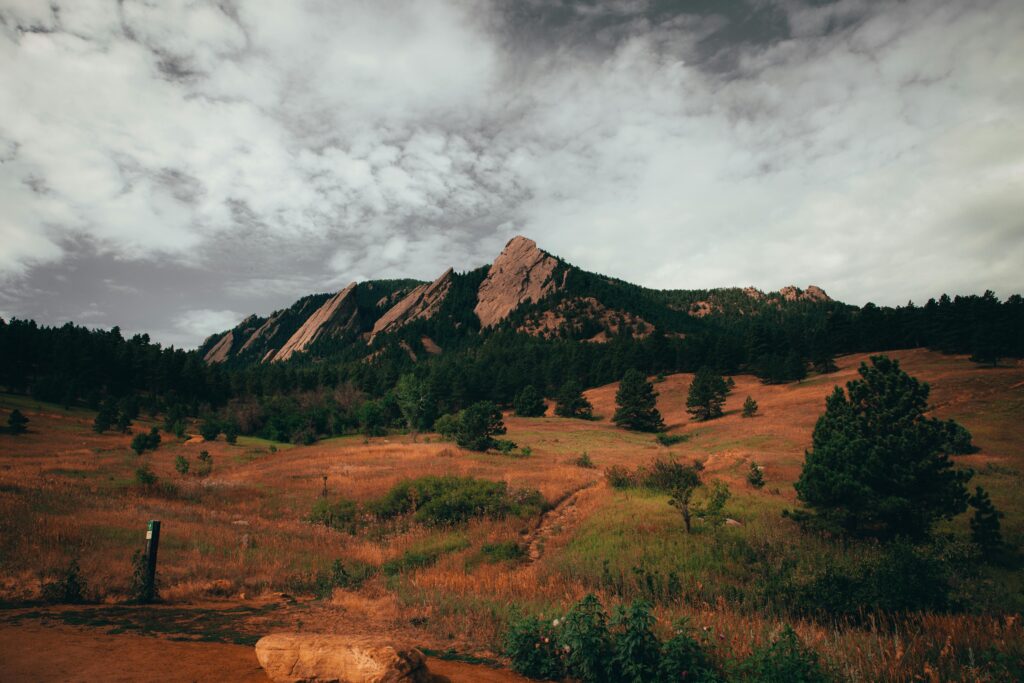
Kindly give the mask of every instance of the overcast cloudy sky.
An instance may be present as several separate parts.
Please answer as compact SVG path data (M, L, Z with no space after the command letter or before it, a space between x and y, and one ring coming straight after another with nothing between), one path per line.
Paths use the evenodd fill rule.
M252 312L265 314L307 293L336 290L351 280L403 276L431 279L450 265L461 271L489 262L512 234L524 234L579 266L654 287L689 288L751 284L766 289L814 283L850 304L921 302L942 292L1024 292L1024 4L1020 0L879 2L580 0L371 0L353 1L0 0L0 315L149 331L156 340L190 347Z

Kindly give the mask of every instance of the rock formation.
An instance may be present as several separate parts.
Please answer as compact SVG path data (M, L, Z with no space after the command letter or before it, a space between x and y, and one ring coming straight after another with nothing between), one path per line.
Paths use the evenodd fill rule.
M227 358L232 347L234 338L233 331L229 331L204 355L204 361L209 364L224 362Z
M309 634L273 634L260 639L256 645L257 659L270 679L276 683L441 683L449 679L431 674L427 668L425 656L416 648L399 646L373 638Z
M393 331L416 319L428 319L436 313L450 290L452 279L453 269L449 268L441 276L431 283L424 284L415 288L393 306L374 324L370 339L371 343L376 335Z
M285 361L295 353L303 351L318 338L329 323L335 323L343 330L357 316L357 306L354 293L357 285L353 282L329 299L301 325L276 354L272 357L272 361Z
M491 266L485 279L478 290L478 302L474 310L484 328L494 326L506 318L515 308L527 301L535 302L557 288L553 276L558 260L539 249L534 241L519 235L511 239Z

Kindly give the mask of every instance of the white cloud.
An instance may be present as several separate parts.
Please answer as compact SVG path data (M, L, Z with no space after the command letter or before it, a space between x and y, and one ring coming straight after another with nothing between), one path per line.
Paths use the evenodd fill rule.
M785 1L792 35L727 45L732 66L724 71L694 61L706 38L729 24L725 16L648 18L650 3L628 1L576 7L578 23L547 43L522 36L549 27L518 23L504 5L483 0L258 3L109 1L60 4L17 0L0 7L0 202L0 278L21 279L40 265L74 257L81 246L123 259L171 259L225 274L209 305L222 314L255 288L321 290L361 278L407 276L432 279L450 264L464 270L489 260L512 233L523 232L579 265L656 287L697 287L751 283L763 287L815 282L847 301L896 303L949 290L1020 289L1024 243L1020 191L1024 173L1024 42L1024 10L1016 1L878 3L848 0L817 7ZM193 334L214 332L225 319L188 314ZM251 261L248 278L240 277L242 257Z

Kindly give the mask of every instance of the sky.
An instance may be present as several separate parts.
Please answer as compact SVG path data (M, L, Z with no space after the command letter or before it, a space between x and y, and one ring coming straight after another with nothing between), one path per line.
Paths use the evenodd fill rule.
M822 286L832 297L854 304L896 305L949 293L1024 293L1024 4L1018 0L799 1L793 0L362 0L356 1L0 0L0 315L148 332L155 341L189 348L252 313L265 315L308 293L339 290L350 281L391 277L434 278L451 265L461 272L491 262L509 238L521 233L577 266L657 288Z

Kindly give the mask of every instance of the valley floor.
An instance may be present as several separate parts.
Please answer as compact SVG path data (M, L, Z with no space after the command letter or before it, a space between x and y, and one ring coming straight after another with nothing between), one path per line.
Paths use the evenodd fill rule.
M504 625L516 609L553 618L589 591L601 595L606 605L638 598L651 599L663 633L680 617L716 636L721 651L742 657L788 622L846 680L999 680L974 661L977 653L994 648L1012 659L1024 652L1020 617L1024 578L1018 570L993 568L979 578L971 615L913 615L897 622L871 621L857 626L801 620L751 608L745 601L759 579L755 551L767 546L797 553L825 552L780 514L796 505L794 487L814 425L833 386L853 379L865 355L839 358L839 372L788 385L767 386L748 376L737 376L722 419L692 423L684 410L691 374L671 375L655 386L669 432L685 439L667 448L650 435L626 432L613 426L615 384L586 392L601 420L506 417L509 439L532 450L530 457L469 453L430 435L332 439L301 447L241 437L236 445L164 436L159 450L137 457L128 447L131 436L92 433L92 412L37 403L24 397L0 396L0 410L18 407L32 420L25 436L0 435L0 599L10 606L0 611L0 680L147 680L143 666L160 673L159 680L261 680L251 645L263 633L280 630L386 634L420 644L431 654L498 662ZM979 452L958 458L1004 512L1003 536L1020 547L1024 541L1024 365L980 368L963 357L913 350L892 353L909 373L931 384L935 416L957 419L972 432ZM304 522L327 480L329 495L369 502L400 480L429 474L458 474L505 481L513 488L533 488L561 506L543 519L474 520L464 527L430 528L406 522L353 536ZM725 481L734 493L725 510L739 525L684 534L681 520L663 495L608 488L602 472L612 465L631 467L668 455L705 461L705 478ZM133 552L141 549L147 519L163 520L160 560L161 607L120 606L128 596ZM69 607L25 606L38 598L42 583L57 578L74 557L97 605ZM336 561L374 571L362 586L315 600L316 578ZM510 673L437 659L454 680L518 680ZM210 477L181 476L174 468L177 455L194 462L202 449L213 455ZM148 489L137 485L134 472L145 461L160 480ZM767 484L756 491L744 479L752 460L762 467ZM523 558L496 556L487 550L501 544L527 547ZM739 409L748 394L760 404L757 418L743 419ZM965 535L968 519L961 515L946 531ZM585 451L595 468L574 464Z

